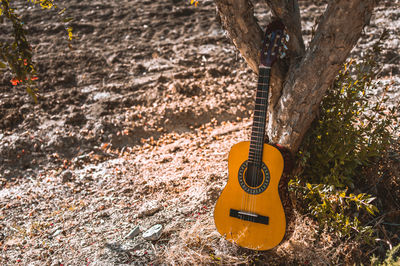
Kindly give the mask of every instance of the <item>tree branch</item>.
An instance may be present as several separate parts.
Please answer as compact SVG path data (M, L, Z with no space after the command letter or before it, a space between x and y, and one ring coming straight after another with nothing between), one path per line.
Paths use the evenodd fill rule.
M282 94L276 105L270 113L267 130L272 140L285 146L293 152L297 150L307 130L316 116L320 103L328 88L333 84L335 77L359 38L365 24L369 21L374 7L377 1L373 0L334 0L330 1L317 29L309 48L298 66L290 72L285 82Z
M260 27L254 15L253 6L249 0L215 0L224 29L228 32L230 38L238 49L248 64L256 74L258 71L260 57L260 50L263 39L264 32ZM270 90L270 106L274 106L280 97L284 79L288 70L288 65L282 61L278 61L273 67L271 71Z
M263 41L263 31L258 24L256 18L254 17L253 6L249 0L215 0L224 28L228 33L230 38L238 49L252 70L258 73L259 59L259 55L262 39Z

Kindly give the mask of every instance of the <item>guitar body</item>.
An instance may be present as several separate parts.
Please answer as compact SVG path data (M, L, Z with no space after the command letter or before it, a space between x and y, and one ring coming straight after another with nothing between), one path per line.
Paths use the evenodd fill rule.
M284 161L282 156L278 149L268 144L264 144L262 160L264 164L263 172L263 183L256 187L252 187L246 184L245 174L246 172L246 163L249 154L250 142L245 141L236 144L232 147L229 154L228 163L229 179L216 204L214 212L214 218L216 227L220 234L228 240L237 244L243 247L255 250L265 250L273 248L281 242L284 236L286 228L286 222L284 210L278 192L278 185L283 171ZM247 186L252 189L252 193L245 192Z

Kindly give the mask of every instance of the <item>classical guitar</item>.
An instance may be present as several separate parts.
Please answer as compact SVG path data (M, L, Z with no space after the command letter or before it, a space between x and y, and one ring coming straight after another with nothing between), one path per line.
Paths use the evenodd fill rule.
M272 64L283 54L286 47L285 42L289 38L284 32L284 25L280 22L276 21L268 25L261 53L261 58L252 127L251 140L238 143L231 148L228 159L228 167L229 177L226 185L217 201L214 212L214 220L218 232L228 240L240 246L255 250L266 250L277 246L282 240L285 234L286 226L286 220L284 210L278 192L278 186L284 167L284 160L279 150L273 146L264 143L267 107L268 103L270 73Z

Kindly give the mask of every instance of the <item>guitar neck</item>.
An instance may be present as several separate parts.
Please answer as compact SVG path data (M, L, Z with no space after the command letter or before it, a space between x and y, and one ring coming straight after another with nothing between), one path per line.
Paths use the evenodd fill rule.
M255 106L253 118L253 122L251 136L249 155L248 161L256 165L260 165L262 161L263 148L265 135L266 117L268 104L269 92L270 71L271 69L270 67L266 67L261 65L259 69L258 85L257 88Z

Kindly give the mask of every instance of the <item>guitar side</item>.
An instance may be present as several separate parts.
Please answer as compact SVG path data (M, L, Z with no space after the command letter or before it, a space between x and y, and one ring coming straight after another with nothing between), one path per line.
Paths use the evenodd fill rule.
M250 142L244 141L233 146L229 154L228 161L229 176L228 181L219 198L214 209L214 219L216 227L220 234L228 240L246 248L257 250L267 250L273 248L281 242L284 236L286 228L286 220L284 210L278 192L278 186L283 170L284 159L278 149L268 144L264 144L263 155L263 161L268 168L270 178L268 187L261 193L254 195L248 193L244 191L239 183L238 173L240 167L248 158ZM230 215L231 210L237 210L252 214L256 214L263 217L268 217L268 224L260 223L237 218Z

